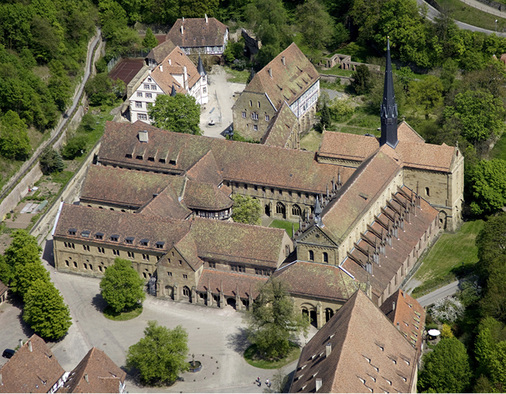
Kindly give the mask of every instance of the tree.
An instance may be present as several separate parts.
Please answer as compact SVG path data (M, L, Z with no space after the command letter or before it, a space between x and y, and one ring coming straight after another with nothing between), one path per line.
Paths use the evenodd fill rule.
M106 72L97 74L97 75L88 81L85 86L85 90L89 100L90 105L95 106L106 104L113 104L115 99L115 95L113 91L113 82Z
M26 230L17 230L11 234L12 240L4 255L8 264L13 268L18 264L23 265L29 262L34 262L39 261L42 248L38 245L37 240L34 236L30 235Z
M319 50L323 50L333 42L335 30L335 23L321 2L317 0L307 0L297 6L297 10L296 12L298 25L303 37L305 44Z
M155 105L150 107L148 111L150 117L154 122L154 126L176 132L187 133L189 134L202 135L199 127L200 119L200 106L192 96L178 93L174 96L166 95L158 95L155 102Z
M50 281L50 277L48 272L43 265L39 258L38 261L29 262L25 264L16 264L14 268L14 276L11 282L11 289L20 295L25 298L28 291L36 281L40 280L49 283Z
M352 79L351 86L354 90L356 94L361 95L368 93L372 88L371 84L372 80L370 71L368 67L364 65L358 65L355 72L352 75Z
M76 157L82 156L86 150L86 146L87 138L83 134L79 136L74 136L68 140L62 150L62 157L67 160L72 160Z
M10 282L13 276L13 269L7 262L4 256L0 254L0 281L7 285L9 285Z
M470 205L472 213L476 215L489 214L496 212L506 205L506 161L501 159L494 159L490 160L480 160L468 173L468 189L472 194L473 200Z
M465 346L456 337L446 338L441 339L432 352L426 354L423 359L423 365L418 382L418 390L426 392L454 393L465 392L470 382L471 371Z
M487 140L492 135L500 135L504 127L504 119L505 111L501 99L495 97L489 92L482 90L468 90L463 93L458 93L455 97L453 105L445 107L444 116L446 122L452 119L456 119L461 130L460 134L473 144Z
M64 169L64 165L63 160L59 152L55 150L50 146L47 146L42 153L39 161L42 173L45 175L48 175L54 172L59 172Z
M331 112L325 101L320 112L320 126L321 130L327 129L331 126L332 122L331 116Z
M142 42L143 47L151 49L157 46L158 45L158 41L152 31L151 28L147 28L145 36Z
M179 373L187 370L189 365L186 361L188 349L187 343L188 339L187 333L180 325L171 330L165 327L157 325L156 321L149 321L148 325L144 331L144 337L140 341L129 348L127 356L127 367L139 370L141 380L145 383L150 385L161 384L170 384L176 381Z
M476 245L478 249L479 267L480 276L485 280L490 276L490 268L497 264L502 264L506 259L506 213L502 213L491 217L486 221L483 228L478 235L476 239Z
M106 268L104 275L100 283L101 295L111 308L117 313L134 308L144 300L145 294L143 290L144 282L136 271L132 267L132 263L127 260L116 258L114 264Z
M259 225L261 224L261 215L262 209L259 201L253 197L236 194L231 197L234 201L232 219L236 222Z
M290 340L294 339L296 335L302 331L306 334L310 322L302 316L296 309L292 300L289 296L285 286L281 281L271 278L260 290L260 294L254 302L247 316L249 322L248 329L249 334L248 338L256 347L259 355L268 359L278 359L287 355L290 349Z
M50 281L39 280L35 281L27 292L24 299L25 303L23 315L23 319L37 334L43 338L55 340L63 337L68 331L72 323L69 310L60 293Z
M27 132L27 127L24 121L20 119L17 113L11 110L4 114L0 121L0 155L4 156L5 158L19 160L25 160L29 157L31 149Z

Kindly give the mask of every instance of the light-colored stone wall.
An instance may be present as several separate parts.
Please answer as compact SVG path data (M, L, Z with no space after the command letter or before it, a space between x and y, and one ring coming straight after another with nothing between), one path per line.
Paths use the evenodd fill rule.
M268 99L265 94L250 92L242 92L233 107L233 123L234 131L237 131L242 136L246 138L250 138L256 141L260 141L265 134L269 124L272 119L276 114L276 110Z
M298 294L291 294L296 309L302 314L305 309L308 313L308 318L311 319L311 312L316 313L316 327L319 329L328 321L327 317L331 317L341 308L345 301L331 300L326 299L310 298L302 296Z

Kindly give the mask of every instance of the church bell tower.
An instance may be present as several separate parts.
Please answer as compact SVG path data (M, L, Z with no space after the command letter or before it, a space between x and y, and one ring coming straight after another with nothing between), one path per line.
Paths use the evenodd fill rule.
M389 37L387 40L387 47L386 66L384 84L384 88L383 101L381 107L381 130L380 145L388 144L391 147L395 149L398 143L397 130L397 115L398 117L397 105L395 99L390 51Z

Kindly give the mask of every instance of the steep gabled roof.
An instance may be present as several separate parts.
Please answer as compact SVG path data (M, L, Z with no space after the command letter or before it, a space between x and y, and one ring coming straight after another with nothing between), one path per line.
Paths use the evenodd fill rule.
M296 101L304 92L316 83L319 78L319 74L312 64L300 50L295 43L292 43L261 70L256 74L244 90L244 92L266 93L275 108L279 110L285 101L290 105Z
M179 18L174 24L167 35L167 40L170 40L180 47L182 48L223 46L225 33L228 29L227 26L222 23L215 18L212 17L208 18Z
M223 182L223 178L216 162L216 160L211 150L209 150L206 154L201 157L186 173L189 178L196 181L203 182L211 183L218 186Z
M411 392L416 368L415 351L381 311L361 290L357 291L343 306L314 336L302 350L289 392L315 392L317 379L321 379L321 386L318 392Z
M168 185L163 191L138 210L138 213L172 219L186 219L193 212L181 202L180 198L183 192L183 186L185 182L184 177L173 176L173 183Z
M220 211L231 208L234 202L224 191L217 186L211 183L200 182L191 180L188 180L186 184L184 195L182 201L188 208L195 210Z
M151 76L165 93L166 94L171 94L172 88L174 86L177 93L186 93L187 91L184 86L184 81L183 81L185 69L186 68L188 83L188 89L190 89L201 77L197 69L193 63L183 51L177 46L151 71Z
M166 40L154 48L148 53L147 57L148 59L152 59L158 64L159 64L173 51L176 46L173 42L169 40Z
M26 393L45 393L51 390L65 372L43 339L34 334L16 352L13 356L0 370L1 381L0 386L0 392L5 393L13 392Z
M280 110L279 110L271 121L264 137L262 138L265 145L274 146L285 148L292 133L298 133L297 126L298 126L298 122L297 118L286 103L283 103Z
M270 187L277 187L289 190L298 190L310 193L324 193L332 180L337 178L340 171L343 182L353 173L354 169L316 162L313 152L286 149L258 144L253 144L194 135L165 131L138 121L133 124L107 122L99 154L99 163L142 169L147 171L170 172L176 174L182 174L189 169L211 150L219 170L224 178L235 182L242 182ZM138 136L139 130L148 130L149 142L140 142ZM149 156L154 157L153 161L147 161L148 154L144 152L149 152ZM138 154L142 156L143 160L137 159ZM130 157L125 157L127 153Z
M425 323L425 309L419 304L417 300L412 297L403 290L399 289L383 302L380 308L383 312L401 332L405 337L420 354L423 341L423 334Z
M70 373L68 379L63 387L57 392L68 393L118 393L126 378L126 373L120 368L108 357L106 353L99 349L93 347L80 362Z

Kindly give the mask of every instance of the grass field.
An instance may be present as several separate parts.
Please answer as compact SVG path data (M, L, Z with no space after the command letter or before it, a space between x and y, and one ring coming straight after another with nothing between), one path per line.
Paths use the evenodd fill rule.
M503 132L503 134L490 153L490 158L493 159L499 159L506 160L506 132Z
M453 234L443 234L424 259L422 265L414 277L424 283L412 291L415 298L427 293L440 286L455 280L458 274L466 272L474 266L478 260L475 240L484 223L481 219L464 223L458 232Z
M304 149L310 151L316 152L318 149L322 138L322 134L313 129L301 139L300 144L301 149Z
M246 84L250 74L250 71L246 69L246 70L241 71L235 70L229 67L225 67L225 68L227 75L227 79L229 82L238 83L244 83Z
M458 21L470 24L475 26L494 31L504 31L506 28L506 20L495 15L489 14L485 12L467 5L459 0L437 0L437 3L442 7L450 10L452 14L452 17ZM495 20L498 21L496 26Z
M300 355L301 349L296 345L293 344L289 353L285 358L278 360L274 361L266 360L259 358L258 359L256 345L252 345L247 348L244 353L244 357L249 364L255 367L265 369L277 369L282 367L298 359Z
M276 219L274 220L273 220L269 227L271 227L285 229L288 235L291 237L293 236L292 229L293 226L294 231L298 231L299 225L298 223L282 220Z

